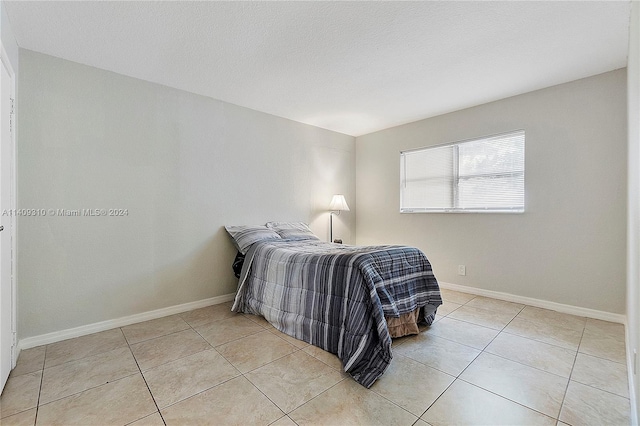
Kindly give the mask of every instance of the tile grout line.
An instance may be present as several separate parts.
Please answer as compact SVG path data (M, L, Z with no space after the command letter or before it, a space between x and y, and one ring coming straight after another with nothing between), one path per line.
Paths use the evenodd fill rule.
M459 341L453 340L447 337L444 337L440 335L433 334L430 336L445 340L473 349L478 351L482 351L485 350L474 346L470 346L469 344L461 343ZM449 318L455 321L459 321L464 322L467 324L471 324L477 326L479 325L471 323L464 321L458 320L451 318ZM494 329L490 329L486 327L483 327L493 331L498 332L499 335L499 331ZM428 329L423 330L427 332ZM490 341L487 345L491 343ZM480 326L478 327L482 327L484 326ZM495 339L495 337L491 340ZM419 332L422 333L423 331Z
M267 425L268 426L270 426L281 420L286 417L297 426L298 424L293 421L288 415L289 414L285 414L285 415L275 420Z
M568 390L568 388L571 382L571 376L572 376L575 365L581 344L582 344L582 340L584 337L584 332L586 328L586 321L585 323L585 328L583 328L581 337L580 342L576 351L576 356L575 356L571 371L569 375L563 396L560 406L560 409L558 413L557 420L561 422L560 418Z
M550 416L535 409L522 404L516 401L511 400L511 399L484 388L475 384L469 382L459 377L477 360L477 359L481 354L485 353L486 349L504 330L528 305L524 305L520 310L498 333L480 352L460 373L456 376L454 380L436 399L419 418L421 419L426 413L444 394L454 383L458 380L483 390L504 399L516 404L520 406L538 413L545 416L549 418L558 421ZM507 359L509 358L500 357L513 362L517 362ZM486 352L491 355L494 355L489 352ZM525 364L517 363L526 366ZM472 298L469 302L473 300ZM478 325L477 323L473 325ZM577 349L576 352L577 355ZM455 318L450 318L453 319ZM532 340L534 339L529 339ZM422 364L425 365L427 364ZM531 367L534 368L536 367ZM542 371L544 370L539 370ZM552 374L554 373L549 373ZM558 416L559 418L559 413Z
M508 330L501 331L512 336L514 336L522 338L531 340L535 342L546 344L552 346L556 348L564 349L572 351L574 351L574 349L541 340L534 338L521 335ZM520 319L520 320L529 322L535 325L537 325L536 323L531 321ZM576 347L575 351L577 352L578 348Z
M502 329L498 330L465 320L449 317L447 316L456 310L450 312L446 315L441 317L463 322L487 328L497 332L497 334L485 345L483 349L479 349L476 347L469 347L480 351L473 359L454 379L438 396L421 415L417 415L418 421L423 418L422 417L449 389L457 380L467 383L471 385L505 399L532 411L537 412L547 417L552 418L552 416L542 413L532 408L517 402L476 385L468 382L460 377L477 359L481 354L486 353L514 362L521 365L539 370L567 379L567 385L565 388L562 401L560 405L560 410L555 420L559 419L566 396L571 379L572 374L576 364L579 351L586 332L586 324L583 326L580 341L576 350L571 371L568 378L563 377L553 373L525 364L510 359L487 351L487 349L502 333L506 333L509 335L513 335L533 341L564 349L566 348L520 335L510 333L505 330L520 314L528 305L523 305L519 312L512 317ZM263 328L263 330L254 332L249 334L219 345L220 346L260 333L266 331L277 337L281 340L294 348L293 352L284 355L272 360L265 364L243 373L239 371L236 367L209 342L189 323L181 317L180 318L189 326L187 328L149 339L134 343L134 345L162 337L164 337L191 329L206 342L209 344L210 348L204 350L209 350L213 349L215 351L238 371L239 375L218 384L174 403L166 407L164 407L165 409L189 398L193 397L241 376L248 381L277 408L285 415L274 421L277 421L287 416L292 421L294 420L288 415L291 413L286 413L255 385L247 376L250 373L258 369L273 363L285 357L301 351L319 361L323 364L336 371L336 369L308 352L303 350L309 346L299 347L290 343L282 337L277 335L274 331L278 331L276 328L270 329L265 327L260 323L247 318L255 324ZM165 424L166 423L162 415L144 375L131 347L131 345L124 334L121 326L119 329L123 336L127 346L136 363L138 370L142 377L149 392L153 399L158 413ZM38 413L40 406L41 396L44 380L44 373L46 360L47 350L50 345L45 345L45 355L42 367L42 372L38 394L38 400L36 404L36 409L34 423L37 421ZM345 380L349 380L349 377L343 377L336 383L314 397L294 408L290 412L294 411L305 405L344 381ZM366 389L381 397L399 408L400 408L412 415L416 416L415 414L400 406L374 390ZM57 365L63 365L69 363L78 361L109 352L109 350L107 351L63 363ZM606 392L613 395L623 398L626 397L586 384L582 384L591 388ZM195 354L190 354L151 368L155 368L185 358ZM624 365L615 361L593 355L585 354L592 357ZM476 299L476 296L460 306L466 306L472 301ZM211 322L211 324L223 321L230 318L223 318L223 319ZM420 363L437 371L442 371L426 364ZM476 307L469 305L470 306L482 310L491 312L490 310ZM132 373L131 375L123 377L117 380L137 374L137 373ZM82 391L81 392L101 386L99 385ZM535 324L537 322L521 318L522 319L531 322ZM448 340L447 337L435 336ZM453 341L452 342L467 346L459 342ZM442 372L446 375L453 376L446 372ZM438 321L434 321L435 324ZM110 350L116 350L117 348ZM575 381L577 383L583 383Z
M502 329L490 343L486 345L482 352L502 358L515 363L541 371L545 371L540 369L530 366L521 363L486 351L490 344L499 336L500 336L513 320L519 316L525 309L528 305L525 304L519 311ZM521 403L505 397L489 390L469 382L461 378L459 379L464 382L477 387L491 393L510 401L523 407L538 413L554 420L557 422L559 415L555 418L536 409L525 405ZM521 336L517 337L526 338ZM534 341L534 339L528 339ZM577 348L576 351L577 354Z
M341 383L345 380L349 380L351 378L347 377L344 377L336 383L323 391L317 395L290 411L290 413L286 413L286 414L289 418L289 414L292 413L317 398L324 394L335 387L336 386ZM297 424L297 422L296 422L292 419L293 422Z
M265 331L269 331L267 329L263 329L259 331L253 332L249 334L239 337L233 339L228 341L214 346L210 341L209 341L201 334L196 329L192 328L193 331L205 341L213 348L214 348L229 344L250 336L261 333Z
M286 412L277 404L256 386L250 379L246 377L245 373L241 373L241 376L248 382L278 409L286 416L288 416L288 413ZM273 422L277 421L283 417L283 416L282 416L275 420Z
M476 326L483 327L489 330L496 331L499 333L486 345L482 349L458 342L439 335L435 335L436 337L440 337L447 340L452 341L459 344L464 345L483 352L489 344L491 344L499 334L503 332L508 326L528 305L523 305L518 312L511 319L507 324L500 329L497 329L469 321L452 317L449 317L450 314L455 312L458 308L448 313L440 318L447 318L451 320L463 322ZM472 301L481 296L476 296L459 307L465 306ZM491 312L491 311L487 309L470 306L474 308L486 311ZM522 336L518 336L518 337L526 338ZM511 302L505 302L508 303L513 303ZM493 300L498 300L497 298ZM512 334L511 332L507 334ZM533 338L529 340L534 340Z
M71 363L83 361L93 357L96 357L107 354L107 353L111 352L128 347L128 342L127 345L125 345L94 354L82 357L82 358L75 359L58 364L48 367L44 367L42 368L50 369L60 367ZM125 342L126 344L126 339Z
M125 339L126 346L122 346L92 355L58 364L48 368L53 368L74 362L85 360L89 358L98 356L127 347L129 350L137 365L140 372L143 373L133 350L131 346L157 339L169 336L189 330L188 329L172 332L159 336L139 342L130 343ZM172 362L180 360L208 350L215 349L207 340L203 338L210 347L201 351L179 357L175 359L156 365L145 370L145 372L155 368L163 366ZM114 380L113 381L128 377L136 373L131 374ZM98 385L87 389L92 389L102 385ZM201 337L197 331L193 330L195 332Z
M37 406L38 410L41 405L47 405L82 393L91 390L98 388L107 384L115 382L136 375L137 371L112 380L105 383L98 384L76 392L67 395L61 396L41 404L41 396L44 374L44 370L49 369L56 368L70 363L83 361L89 358L100 356L110 352L126 348L127 347L137 366L136 360L127 342L127 345L112 349L92 355L87 356L74 360L69 361L49 367L45 367L47 349L51 344L44 345L45 347L45 360L43 364L40 390L39 390ZM32 374L31 372L26 374Z
M536 325L540 325L538 322L524 318L518 318L519 314L529 305L524 305L522 309L500 330L482 325L469 321L451 317L447 315L442 317L452 320L463 322L476 326L483 327L489 330L497 331L498 335L502 333L506 333L510 335L540 343L571 351L573 351L574 349L530 337L521 335L507 330L506 329L513 321L517 319ZM455 341L439 335L433 335L439 337L467 346L466 344ZM560 328L570 331L577 331L568 328L553 326L551 327ZM597 358L608 360L614 362L618 362L608 359L599 357ZM579 343L575 350L579 353ZM480 349L475 347L469 346L475 349L484 351L484 349ZM595 357L594 355L589 355Z
M240 374L201 391L175 402L163 408L165 409L175 405L181 402L201 394L226 383L239 377L242 377L246 380L268 399L271 403L281 411L285 415L274 421L277 421L288 414L286 413L266 395L250 380L246 376L246 374L264 366L264 365L256 368L245 373L243 373L234 365L221 353L209 342L196 330L188 323L191 329L203 338L211 347L211 349L215 351L236 370ZM295 351L289 354L283 356L271 361L265 365L270 364L288 355L290 355L298 351L302 350L302 348L298 348L290 344L283 339L282 340L279 336L275 336L296 349ZM232 340L236 341L249 336L260 333L264 331L270 331L265 328L261 326L264 329L262 330L234 340ZM231 343L232 341L230 341L217 346L221 346L227 343ZM219 322L225 320L214 321L212 322ZM182 359L186 357L182 357L178 359ZM160 410L158 406L158 413ZM260 324L253 322L258 325ZM151 395L153 395L150 390ZM165 363L164 365L169 363Z
M42 372L38 394L38 399L36 405L36 410L34 420L34 426L37 424L38 412L39 412L40 404L40 400L42 391L42 387L44 380L44 373L45 369L46 355L48 347L48 345L46 345L42 367Z
M97 356L129 346L125 336L123 335L124 340L127 345L124 345L93 354L84 356L76 359L72 359L52 366L46 367L46 360L43 366L43 370L45 368L53 368L57 367L74 362L85 360L85 359ZM75 337L71 339L67 339L59 342L54 342L56 343L65 342L63 341L76 339ZM43 346L48 347L53 344L47 344ZM115 328L113 329L106 330L104 331L109 331L117 329ZM78 337L79 338L85 337L91 335L82 336ZM97 334L96 332L92 334Z
M478 355L479 357L480 353L482 353L486 352L486 349L489 345L494 340L503 332L504 332L508 334L512 334L505 331L505 329L522 311L527 305L522 305L524 306L520 309L518 313L514 315L508 323L504 326L503 326L501 330L497 330L498 332L496 336L482 349L481 349L479 354ZM547 415L529 407L523 405L515 401L512 401L514 403L525 408L541 414L548 418L552 418L551 416ZM455 383L455 380L459 380L464 381L462 382L469 383L460 378L456 377L452 383L440 394L436 400L440 398L453 383ZM537 341L536 339L531 339L527 337L521 336L516 335L516 336L541 343L550 345L551 346L558 347L557 345L549 344L551 343ZM419 419L429 410L427 409L422 415L418 416L418 420ZM504 397L500 395L498 395L490 391L487 391L494 394L499 397L504 398ZM381 396L385 399L388 399L374 391L373 392L375 393L380 396ZM316 398L317 396L306 402L305 403L305 404L310 401ZM393 402L394 401L389 401L395 405L398 405ZM304 348L298 348L298 350L302 350ZM526 366L528 365L524 364L518 363L522 365ZM567 349L568 348L559 347L563 349ZM577 348L575 351L577 357ZM511 400L507 398L505 398L507 400L511 401ZM478 324L471 323L471 324L478 325ZM434 404L432 403L429 408ZM477 387L476 385L470 384L472 385ZM416 415L412 413L411 413L409 414ZM575 361L575 356L574 358L574 363ZM551 374L555 374L550 372L549 372ZM486 389L480 388L481 389L485 390ZM459 321L463 321L465 320L461 320ZM475 360L477 357L473 359ZM446 314L445 316L442 317L446 317ZM473 348L476 349L477 351L477 348ZM507 359L508 361L508 358L504 358ZM480 309L482 308L477 308ZM498 356L500 355L495 355ZM530 367L532 366L527 366ZM531 367L534 368L536 367ZM545 370L540 370L543 371ZM563 376L558 376L561 377ZM327 389L328 390L331 388ZM401 408L403 407L398 407ZM287 416L288 418L288 413ZM416 422L418 421L417 419Z
M567 314L557 311L551 310L553 309L540 308L530 305L513 302L511 302L484 296L475 295L475 297L461 305L460 307L468 305L469 303L477 298L482 297L494 300L511 304L522 305L522 307L518 312L509 322L504 328L505 328L527 307L554 312L560 314L578 318L582 318L586 320L582 328L583 333L589 318L587 317L581 317L578 315L571 314ZM531 323L538 324L537 320L533 320L526 318L520 318L520 319ZM561 328L565 330L569 330L576 331L569 328L555 325L551 327L557 328ZM491 310L485 308L477 307L470 305L470 307L491 312ZM481 325L473 322L467 321L451 317L448 318L455 319L460 321L464 321L476 325ZM454 310L444 316L444 317L448 317L452 313L456 311ZM447 290L450 291L456 291L454 290ZM462 294L468 294L467 292ZM598 321L604 321L603 319ZM489 327L483 326L489 328Z
M195 396L203 393L239 377L242 377L246 380L273 404L277 408L281 411L284 415L274 421L275 422L284 417L288 417L290 419L297 425L297 423L290 418L288 413L283 410L253 383L246 375L258 369L275 362L285 357L301 351L305 348L299 348L287 342L278 336L276 336L284 342L295 348L295 351L277 358L268 363L251 370L243 373L228 360L224 355L217 351L216 352L234 368L238 371L238 375L192 395L165 407L165 409ZM315 397L295 408L291 412L295 411L299 407L316 398L320 394ZM343 378L331 387L333 387L345 379ZM323 362L309 354L306 354L321 362ZM333 367L329 366L325 363L322 363L334 370ZM265 328L263 331L270 331ZM211 348L215 351L215 346ZM249 336L243 336L248 338Z
M317 347L315 348L322 349L318 347L310 344L309 345L303 348L300 348L300 350L306 353L306 354L319 361L330 368L339 372L342 373L349 374L345 372L344 371L343 369L339 369L339 370L333 367L319 358L303 350L310 346ZM334 355L335 357L335 354L331 354Z
M580 354L590 357L597 358L598 360L605 361L625 366L625 370L627 368L626 364L618 362L614 360L582 352L580 352L580 346L584 337L584 335L587 330L586 323L582 334L580 343L576 352L576 357L573 364L569 381L573 381L580 384L591 388L600 391L625 399L630 400L630 398L618 394L607 390L606 389L602 389L596 386L581 382L577 380L571 378L574 369L577 362L577 356ZM628 390L628 383L626 383L627 388ZM566 396L566 390L565 392L565 398ZM564 397L563 402L564 404ZM568 384L567 387L568 390Z
M446 392L458 379L458 377L455 377L454 379L438 396L424 411L418 418L421 419L433 405L437 404L436 403ZM425 421L426 423L426 420L422 420Z
M294 351L284 355L278 357L262 365L243 373L238 368L234 366L243 376L258 369L277 361L283 358L299 351L304 348L299 348L276 335L272 333L270 334L278 338L295 349ZM218 352L228 362L232 365L234 364L225 357L222 353ZM254 333L254 334L246 336L244 337L249 337L259 333ZM237 341L242 339L236 339ZM269 330L263 330L268 331ZM259 332L260 333L263 331ZM223 345L218 345L221 346Z
M235 369L238 373L238 375L223 381L215 385L175 402L163 408L166 409L175 405L190 398L194 397L214 388L226 383L238 377L243 376L243 373L239 370L222 354L216 350L214 346L203 337L194 329L192 325L187 322L190 328L202 338L209 344L210 348L205 350L213 350L219 355ZM196 354L191 354L166 363L160 365L166 365L172 362L180 360ZM159 407L157 407L160 414L164 423L164 419L160 411ZM196 353L197 354L205 351L201 351ZM153 394L150 389L151 394L153 398ZM215 321L213 322L218 322L223 320ZM155 397L154 400L155 403Z
M626 368L626 363L616 361L608 358L603 358L605 357L589 354L590 353L580 352L579 350L575 351L580 354L599 359L599 360L606 361L620 365L625 366Z
M148 342L152 340L161 338L165 337L189 330L189 329L193 331L209 345L209 348L205 349L201 351L178 357L178 358L156 365L145 370L145 372L183 359L200 353L209 350L215 350L215 347L208 341L203 337L189 324L189 328L182 330L173 332L142 341L131 344L127 341L127 344L130 350L132 355L136 362L141 373L144 375L139 365L136 357L130 345L137 345L140 343Z
M133 372L133 373L114 379L110 381L93 386L87 388L80 391L75 392L71 394L56 398L40 405L47 405L70 397L75 396L87 391L91 390L96 389L110 383L114 383L123 379L135 376L139 372Z
M469 362L469 363L458 375L454 376L453 375L454 379L444 390L425 410L418 418L421 419L426 413L446 392L459 378L470 365L481 355L491 342L493 342L501 332L500 330L497 335L492 338L490 342L482 349L474 348L473 349L481 351ZM460 306L464 306L468 303L475 299L477 297L475 297ZM448 315L443 316L443 318L447 318L450 313L455 312L455 310L447 314ZM466 346L468 346L458 342L453 342ZM426 364L420 364L430 367ZM436 369L437 371L441 371L442 370ZM518 313L522 311L523 307ZM448 373L442 372L446 374L448 374L452 376ZM435 369L436 368L432 367L431 368ZM452 319L456 319L454 318L449 318ZM475 324L473 325L477 325L479 324Z
M289 414L312 401L339 384L345 380L352 379L349 377L343 377L333 385L321 392L319 394L304 402L287 413L283 410L253 383L246 375L258 369L271 364L285 357L301 351L308 355L335 371L339 371L312 355L303 350L309 345L299 348L294 345L292 345L284 339L277 335L275 336L296 348L296 351L273 360L268 363L242 374L250 383L277 407L288 417L295 423L298 424L290 418ZM368 388L365 390L371 392L410 414L417 417L416 422L420 419L420 417L400 406L398 404L375 391ZM347 374L342 369L338 372Z
M196 333L204 340L210 345L210 349L206 350L213 350L217 353L235 369L239 374L236 376L196 393L173 403L163 408L165 409L195 396L203 393L209 390L219 386L232 380L239 377L243 377L245 379L261 393L281 411L285 414L281 418L289 415L282 410L281 410L279 406L269 399L267 395L266 395L249 380L245 375L249 373L266 365L270 364L279 360L287 356L302 350L305 348L299 348L291 344L285 340L271 332L260 324L256 322L252 321L253 323L262 327L262 330L250 334L219 345L217 346L221 346L234 341L240 340L247 337L264 332L262 331L270 332L270 334L276 337L281 340L295 349L295 351L277 358L273 360L268 363L246 372L246 373L241 372L238 368L233 365L223 354L216 350L216 348L208 341L189 323L185 319L185 322L189 325L190 329ZM177 360L185 358L192 355L188 355L177 359L160 365L165 365L171 362L177 361ZM223 321L229 318L225 318L220 320L212 321L212 323L219 322ZM156 402L156 406L158 409L159 414L160 410ZM149 389L149 390L153 398L151 390ZM144 379L144 374L140 371L143 376ZM321 362L323 361L317 360ZM139 364L138 367L140 369ZM328 366L331 368L333 367ZM146 384L146 378L145 381ZM154 401L155 404L155 398ZM172 334L174 333L169 333ZM161 337L163 336L158 336ZM150 340L152 339L147 339ZM134 357L135 359L135 354ZM136 362L137 364L137 359ZM154 368L156 367L151 367ZM147 386L148 388L148 383ZM163 420L164 422L164 417Z
M448 319L462 322L489 329L495 331L500 332L503 330L476 323L468 320L447 316L442 317ZM456 311L454 311L450 313L454 313ZM510 319L509 324L511 321Z
M140 374L151 397L159 415L165 426L166 426L166 422L161 412L150 388L137 360L129 343L124 332L121 326L120 330L125 337L126 342L127 340L127 345L132 356L138 368ZM132 423L136 421L141 420L136 418ZM148 416L143 416L141 419L146 417Z
M569 380L572 381L596 390L607 393L613 396L614 396L628 400L630 400L630 398L623 396L607 390L596 387L596 386L585 383L583 383L577 380L573 379Z
M388 402L392 404L406 412L413 416L417 417L416 422L421 419L421 415L417 415L405 408L401 406L397 403L391 400L385 396L380 394L377 392L369 388L365 388L367 392L368 391L371 392L380 397L384 399ZM344 378L347 379L351 379L349 378Z
M170 404L162 408L165 410L189 399L196 396L229 382L242 376L242 374L238 374L238 375L225 380L215 385L203 390L197 392L192 395L189 396L181 399ZM160 408L158 412L160 413Z
M522 366L534 369L540 372L546 373L563 379L567 379L567 381L570 377L571 376L568 377L562 376L556 373L552 372L533 366L517 361L513 360L502 355L496 354L489 352L485 352L489 355L497 357L502 359L508 361L518 364ZM575 361L575 356L574 358L574 363ZM577 356L577 351L576 354Z
M483 352L521 365L563 378L570 379L573 366L571 372L569 373L569 377L564 377L558 374L533 366L517 361L511 359L501 355L486 351L489 346L498 336L504 332L511 335L512 334L504 331L508 325L529 305L524 305L522 309L512 319L496 336L482 351ZM533 341L539 343L546 344L563 349L567 348L561 348L561 347L549 344L545 342L541 342L534 339L531 339L523 336L515 335L517 337ZM577 356L579 345L575 351L574 364ZM572 351L568 349L567 350Z
M436 404L436 403L459 378L460 375L476 360L478 356L483 353L484 350L480 350L480 352L473 359L458 375L454 376L453 375L454 379L438 396L425 410L419 417L418 415L418 420L414 424L420 420L427 421L422 419L424 415L428 412L428 410ZM443 316L443 318L447 318L450 313L454 312L461 307L464 306L472 300L476 298L474 297L459 307L450 312ZM437 321L435 321L430 325L432 325ZM426 364L422 364L421 364L430 367ZM436 369L437 371L441 371L442 370ZM453 317L449 319L454 319ZM458 343L457 341L453 343ZM477 348L472 348L477 350ZM446 374L451 374L442 372ZM463 345L466 346L468 345Z
M503 333L506 328L516 318L520 315L528 305L525 304L520 310L503 328L484 348L481 353L486 353L527 367L533 368L539 371L545 371L535 367L529 366L521 363L486 351L489 346L499 335ZM470 367L473 361L460 374L458 378L463 381L499 396L515 403L529 409L551 418L557 422L559 421L560 412L562 407L562 402L560 405L560 410L555 418L539 411L533 408L512 400L496 393L476 385L472 383L468 382L460 377L466 369ZM567 379L567 387L570 380L571 373ZM555 376L562 377L553 373L547 372L547 373L557 375ZM577 349L576 350L576 358L577 356ZM565 395L566 393L566 387L565 389ZM524 338L526 337L518 336ZM530 339L534 341L536 340ZM575 357L574 362L575 364ZM563 399L564 401L564 394Z
M185 320L189 326L190 329L192 330L202 338L209 344L210 348L196 353L197 354L208 350L212 350L216 352L238 372L238 375L223 381L217 384L187 397L174 402L162 409L166 409L182 402L190 398L194 397L210 390L226 383L230 381L239 377L243 376L243 373L239 370L222 354L193 328L193 326ZM169 363L180 360L196 354L191 354L166 363L160 365L160 366L169 364ZM156 407L158 408L158 412L166 426L166 422L165 422L160 410L156 402ZM227 318L221 320L213 321L214 322L218 322L222 321ZM153 394L149 388L152 398ZM154 367L151 368L160 367L158 366ZM144 378L144 373L142 373L142 374ZM148 371L152 369L146 370ZM154 399L155 404L155 398Z
M149 342L153 340L180 333L192 329L190 325L189 327L181 330L174 331L164 334L150 338L135 342L129 342L129 339L127 339L126 334L123 333L124 336L128 346L130 347L133 345L138 345L140 344Z
M519 402L490 390L461 378L455 379L460 381L494 395L498 397L506 400L522 407L528 410L535 412L544 416L557 422L558 420L551 416L540 411L536 409Z

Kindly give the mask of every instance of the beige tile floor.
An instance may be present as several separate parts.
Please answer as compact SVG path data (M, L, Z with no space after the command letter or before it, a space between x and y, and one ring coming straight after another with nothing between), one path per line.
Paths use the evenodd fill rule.
M0 424L5 425L165 425L209 424L276 425L369 425L523 424L562 425L628 425L630 409L624 351L624 330L622 325L557 313L538 308L455 292L443 290L444 304L439 310L436 322L419 335L393 340L394 358L387 372L368 390L341 372L339 360L333 355L278 332L261 317L230 313L230 303L222 304L23 351L0 399Z

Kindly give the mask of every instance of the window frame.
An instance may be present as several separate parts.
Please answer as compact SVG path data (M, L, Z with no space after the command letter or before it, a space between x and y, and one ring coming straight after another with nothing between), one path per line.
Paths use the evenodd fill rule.
M507 132L434 145L407 150L400 151L400 214L427 213L492 213L521 214L526 213L526 134L524 129L518 129ZM510 208L506 207L460 208L459 189L459 184L461 179L459 167L460 145L471 142L517 136L520 133L523 140L523 168L521 173L523 182L523 203L521 207ZM404 154L419 151L423 151L438 148L448 147L453 146L452 169L453 173L451 193L453 207L445 208L439 207L403 208L403 186L406 182L405 173ZM492 176L505 175L508 173L502 172L500 173L487 173L471 175L462 177L463 180L480 176Z

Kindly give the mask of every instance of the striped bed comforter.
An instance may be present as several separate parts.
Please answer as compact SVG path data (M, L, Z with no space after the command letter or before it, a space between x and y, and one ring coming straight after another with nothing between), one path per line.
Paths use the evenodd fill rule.
M437 281L426 256L416 248L397 246L376 246L364 247L340 245L313 240L296 241L286 240L272 240L255 243L247 253L239 283L239 287L232 311L263 315L278 330L337 355L342 362L345 370L360 384L368 388L384 373L392 358L391 341L385 317L397 317L423 307L426 321L430 324L435 314L435 310L442 302Z

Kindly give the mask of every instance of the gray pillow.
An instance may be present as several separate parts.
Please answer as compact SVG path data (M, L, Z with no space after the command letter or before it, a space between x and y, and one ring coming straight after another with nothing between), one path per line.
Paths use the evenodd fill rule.
M238 250L244 255L253 243L260 241L267 240L281 239L280 235L272 229L270 229L263 225L245 225L243 226L225 226L225 228L232 238Z
M306 223L300 222L268 222L267 227L275 230L283 239L298 240L319 240L319 238L314 234Z

